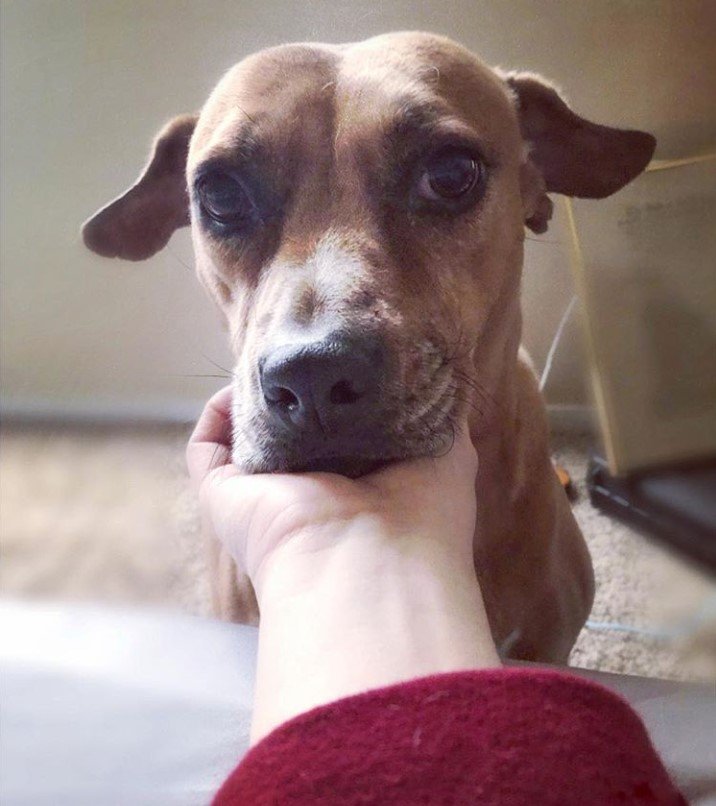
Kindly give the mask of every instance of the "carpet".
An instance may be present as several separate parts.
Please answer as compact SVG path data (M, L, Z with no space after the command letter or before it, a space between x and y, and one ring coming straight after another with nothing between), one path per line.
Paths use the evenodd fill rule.
M185 476L183 454L190 427L170 426L127 427L5 424L0 434L0 591L3 596L159 605L200 614L209 614L209 592L199 531L196 501ZM590 546L597 582L596 599L589 623L581 633L570 660L572 665L605 671L680 679L716 679L716 587L695 568L591 507L583 487L590 439L587 434L557 433L553 440L555 458L569 470L579 492L573 510Z

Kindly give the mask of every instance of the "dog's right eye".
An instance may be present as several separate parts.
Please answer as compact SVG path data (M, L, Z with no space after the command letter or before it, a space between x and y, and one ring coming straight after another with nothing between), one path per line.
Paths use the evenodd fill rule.
M196 186L196 191L202 212L214 222L224 228L241 227L255 223L257 216L257 209L247 191L240 181L230 175L217 173L200 179Z

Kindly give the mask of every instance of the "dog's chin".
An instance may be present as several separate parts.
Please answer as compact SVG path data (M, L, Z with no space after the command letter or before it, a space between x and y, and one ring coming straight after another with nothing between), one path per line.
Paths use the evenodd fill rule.
M233 456L235 463L249 473L296 473L317 472L338 474L350 478L358 478L374 472L392 463L415 458L441 455L450 449L454 437L452 433L440 435L433 434L429 439L408 442L387 439L379 447L368 440L359 445L342 445L343 450L336 450L339 446L325 446L323 451L302 450L296 446L266 445L263 451L250 457Z
M384 459L353 457L326 457L314 459L302 465L292 469L292 472L318 472L333 473L345 476L349 478L358 478L369 474L378 470L396 459Z
M385 424L359 432L340 435L289 435L254 429L252 436L235 433L233 462L247 473L334 473L350 478L358 478L377 471L390 464L411 459L440 456L449 451L454 441L455 433L451 416L441 412L441 418L427 425L425 420L410 431L394 429ZM244 450L236 450L240 445Z
M294 456L275 451L261 457L244 458L234 457L234 462L246 473L332 473L354 479L370 474L389 464L409 457L405 455L393 455L389 456L331 455L306 457L298 455Z

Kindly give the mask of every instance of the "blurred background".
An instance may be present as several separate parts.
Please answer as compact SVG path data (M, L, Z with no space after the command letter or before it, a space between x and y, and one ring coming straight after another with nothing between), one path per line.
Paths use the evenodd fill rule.
M241 0L2 0L2 280L0 527L3 535L0 586L6 598L148 603L205 614L208 598L194 500L184 478L183 449L191 424L231 364L218 318L194 276L188 230L178 232L165 250L144 264L99 259L85 250L78 235L82 221L135 180L156 131L175 114L197 110L224 71L241 58L265 46L296 40L349 41L396 29L424 29L451 36L496 66L537 71L558 84L579 114L601 123L647 130L658 136L658 159L679 158L716 149L716 4L707 0L503 1ZM576 666L664 677L716 677L713 586L703 569L592 506L585 485L590 450L601 443L588 383L592 365L577 311L566 317L545 390L557 459L570 471L577 493L576 514L591 546L599 586L594 611L571 659ZM693 196L687 173L644 177L598 212L599 203L583 202L574 207L586 257L579 286L588 295L590 274L601 260L612 260L610 300L617 299L639 251L641 272L649 228L627 238L609 225L638 209L647 217L674 183L681 189L671 207ZM528 240L523 287L525 343L540 371L575 291L574 242L561 203L549 232ZM707 281L696 289L702 324L713 338L716 304ZM680 239L690 239L691 218L682 216L670 236L669 269L678 270ZM712 395L714 373L708 348L690 386ZM708 234L714 210L708 187L699 191L698 226ZM609 330L602 306L584 301L592 336ZM706 240L697 251L713 272L713 242ZM676 299L667 289L659 304L668 308ZM694 181L713 170L712 163L695 172ZM606 242L622 259L607 258Z

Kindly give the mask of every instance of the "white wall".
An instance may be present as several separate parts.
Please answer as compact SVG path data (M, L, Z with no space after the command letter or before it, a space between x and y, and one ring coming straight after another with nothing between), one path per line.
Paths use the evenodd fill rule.
M431 2L354 0L2 0L2 403L7 411L191 415L220 380L187 377L192 374L217 372L211 361L229 365L218 320L192 274L188 232L178 233L164 252L142 265L103 260L85 252L77 233L83 219L136 178L155 130L173 114L197 109L222 72L241 57L264 46L292 40L353 40L393 29L425 29L448 34L479 52L489 63L538 70L561 84L579 112L602 122L647 128L660 136L660 154L688 153L708 144L715 132L705 76L716 74L712 36L716 26L716 3L681 0L617 0L594 2L567 0L446 0ZM526 343L541 366L553 331L572 292L564 230L559 220L553 230L529 245L524 285ZM581 362L576 326L570 326L555 367L548 397L559 404L584 401Z

